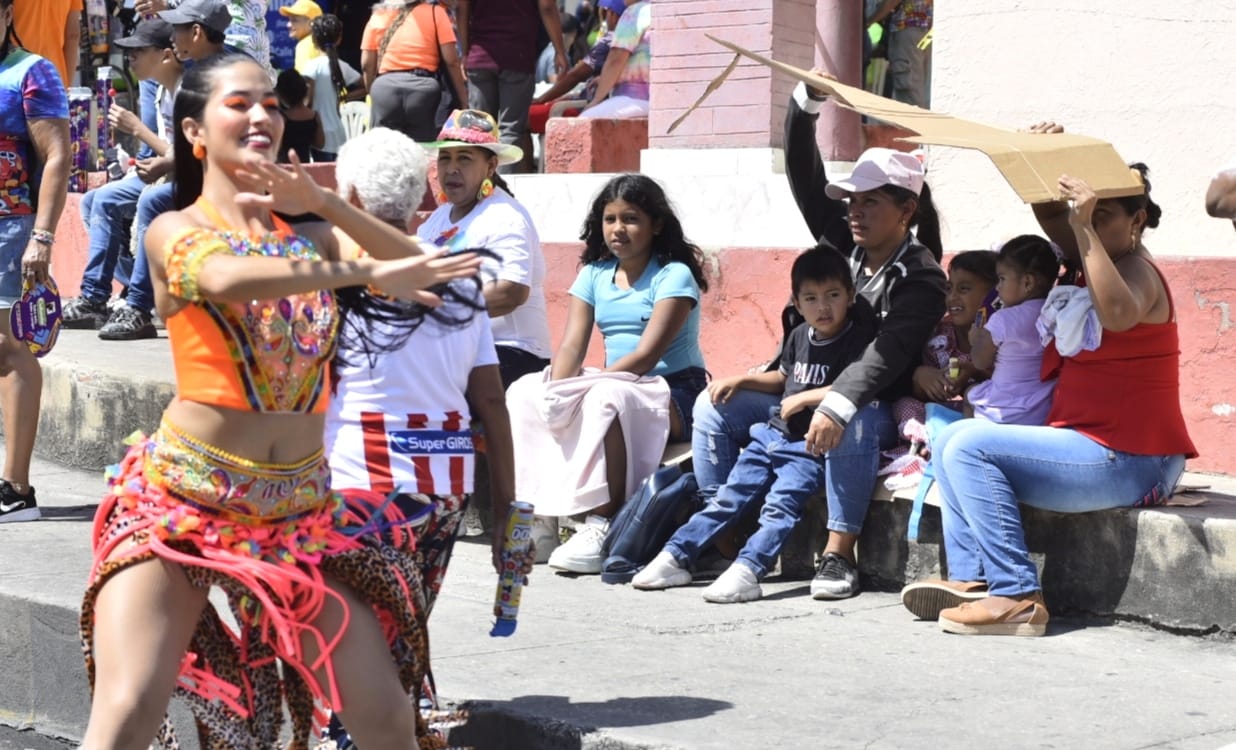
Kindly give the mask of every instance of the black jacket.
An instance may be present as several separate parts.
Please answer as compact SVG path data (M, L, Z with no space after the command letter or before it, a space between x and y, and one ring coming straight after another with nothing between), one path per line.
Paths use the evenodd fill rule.
M879 332L860 359L848 366L832 385L832 392L844 396L856 410L875 399L894 399L911 393L913 371L921 362L921 352L946 310L946 276L929 249L910 236L884 269L883 283L872 283L858 292L871 304L879 320ZM865 251L855 245L849 227L845 203L826 196L827 177L815 138L817 115L808 114L791 98L785 126L785 168L796 203L813 236L838 248L847 258L855 279L860 274ZM828 407L827 401L819 409L844 425L851 417ZM785 335L798 323L792 307L782 316Z

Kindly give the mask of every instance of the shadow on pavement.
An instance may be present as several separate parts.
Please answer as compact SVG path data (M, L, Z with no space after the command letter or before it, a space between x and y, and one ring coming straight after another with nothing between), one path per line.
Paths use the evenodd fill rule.
M45 521L92 521L98 508L97 504L90 505L46 507L40 506L42 516L40 520Z

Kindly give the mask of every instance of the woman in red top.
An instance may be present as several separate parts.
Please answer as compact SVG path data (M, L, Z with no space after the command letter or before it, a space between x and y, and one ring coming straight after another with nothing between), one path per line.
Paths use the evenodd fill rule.
M1043 376L1059 378L1047 426L1000 425L982 420L962 420L944 431L936 444L937 472L950 581L923 581L903 588L902 601L919 618L938 619L943 631L966 634L1043 635L1048 619L1035 566L1027 548L1017 503L1065 513L1161 504L1169 497L1183 471L1186 458L1196 456L1179 407L1179 348L1175 313L1169 289L1142 241L1143 230L1157 226L1161 209L1150 200L1145 165L1133 165L1146 188L1141 195L1100 200L1084 181L1063 174L1058 183L1063 201L1033 207L1044 231L1063 249L1087 296L1102 332L1097 347L1062 356L1060 336L1045 352ZM1050 123L1035 127L1040 132L1061 132Z

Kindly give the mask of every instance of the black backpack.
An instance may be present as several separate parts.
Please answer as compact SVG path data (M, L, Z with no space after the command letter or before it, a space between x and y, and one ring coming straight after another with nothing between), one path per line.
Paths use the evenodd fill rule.
M683 473L678 465L661 466L652 476L645 479L612 520L602 547L603 562L601 576L603 582L609 584L627 583L660 551L676 530L686 522L701 506L697 491L698 487L693 473Z

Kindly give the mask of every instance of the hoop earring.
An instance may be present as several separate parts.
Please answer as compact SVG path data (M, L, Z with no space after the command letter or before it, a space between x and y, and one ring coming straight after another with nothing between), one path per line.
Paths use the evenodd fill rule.
M478 189L477 198L479 200L484 200L492 195L494 188L492 181L487 177L481 184L479 191Z
M195 142L192 147L192 153L195 159L200 161L205 159L206 155L206 150L203 144L199 142Z

